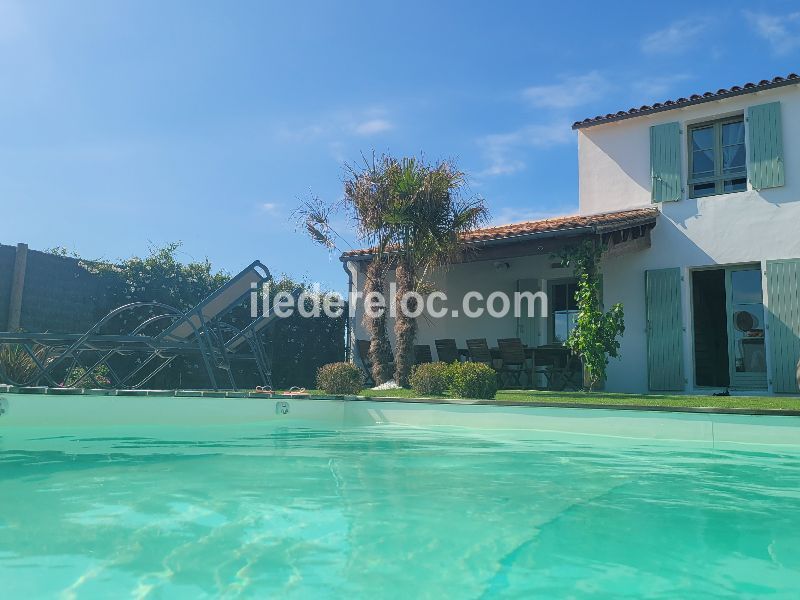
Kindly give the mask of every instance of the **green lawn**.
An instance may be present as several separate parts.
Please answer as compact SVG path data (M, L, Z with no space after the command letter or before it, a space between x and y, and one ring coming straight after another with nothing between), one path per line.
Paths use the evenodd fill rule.
M562 403L580 404L673 407L762 409L783 410L800 410L800 396L783 397L745 396L728 396L650 395L620 394L597 392L592 393L582 392L553 392L526 390L502 390L497 393L496 400L501 401L543 403L557 404ZM420 396L413 391L404 389L377 391L367 389L360 394L367 397L382 397L415 398ZM319 391L311 390L311 394L323 394Z

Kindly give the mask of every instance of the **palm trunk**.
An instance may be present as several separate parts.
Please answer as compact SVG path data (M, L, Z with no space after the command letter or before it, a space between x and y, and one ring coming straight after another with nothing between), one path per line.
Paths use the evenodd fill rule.
M416 319L403 314L402 303L403 296L414 289L414 278L413 269L407 261L401 260L396 269L397 294L395 300L396 309L395 326L396 347L395 352L395 381L400 385L406 388L409 384L409 379L414 362L414 345L417 329ZM413 311L416 307L415 300L411 300L408 304L409 309Z
M391 348L389 342L387 328L387 319L386 310L379 317L372 317L365 313L362 322L370 337L369 359L371 363L371 374L377 386L391 379ZM365 295L374 292L385 293L385 286L386 264L380 260L373 260L368 266L364 291Z

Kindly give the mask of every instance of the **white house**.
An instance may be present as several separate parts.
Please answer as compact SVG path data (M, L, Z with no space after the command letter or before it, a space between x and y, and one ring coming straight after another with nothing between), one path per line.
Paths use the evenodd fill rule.
M453 299L469 290L490 291L543 290L550 294L547 316L468 319L462 315L420 321L419 343L432 345L436 338L455 338L461 347L466 339L519 337L530 346L558 344L566 337L574 312L572 273L552 259L558 249L587 237L601 237L610 247L603 259L603 302L608 306L619 301L624 305L626 329L621 346L621 358L610 363L606 390L624 392L668 391L705 394L725 389L764 393L798 393L794 370L800 355L800 78L795 74L577 121L579 159L579 215L477 230L466 239L472 249L463 261L437 276L435 284ZM353 289L362 289L367 250L342 255ZM358 313L352 324L353 339L365 337Z

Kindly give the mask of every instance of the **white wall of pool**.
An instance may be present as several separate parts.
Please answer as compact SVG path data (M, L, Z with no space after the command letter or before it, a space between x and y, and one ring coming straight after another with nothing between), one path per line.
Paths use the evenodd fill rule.
M67 433L74 428L113 426L206 426L262 423L267 426L334 428L361 426L398 425L427 428L454 427L501 432L529 432L549 436L593 436L610 440L659 443L680 442L709 447L743 444L786 448L800 451L800 416L785 416L632 410L490 405L461 403L381 401L334 398L292 398L240 397L72 395L0 393L0 436L22 428L57 428Z

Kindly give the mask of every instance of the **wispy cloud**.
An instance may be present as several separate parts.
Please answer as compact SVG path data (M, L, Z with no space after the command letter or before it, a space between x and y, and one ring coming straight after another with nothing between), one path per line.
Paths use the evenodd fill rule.
M375 118L373 119L369 119L356 125L353 130L357 135L367 136L382 133L391 130L394 126L389 120L381 118Z
M641 45L642 51L649 55L662 54L677 54L688 50L697 39L708 27L708 22L704 19L685 19L674 22L665 28L648 34L642 40Z
M776 55L787 55L800 48L800 12L796 12L785 15L777 15L744 11L745 18L758 35L768 41Z
M478 139L478 143L487 162L487 166L476 174L477 177L490 177L514 174L526 168L525 158L531 151L551 148L571 143L575 139L570 126L571 120L570 109L592 102L607 95L613 86L605 75L598 71L592 71L581 75L562 76L554 83L530 86L522 90L521 97L531 106L537 108L543 117L538 123L528 124L507 132L489 134Z
M281 205L277 203L269 202L264 202L266 203L261 203L258 207L261 212L272 215L276 215L279 214Z
M277 132L277 136L280 140L289 142L300 143L315 141L325 133L326 129L320 125L312 124L300 124L288 125L284 124L279 127Z
M592 71L583 75L562 77L560 83L545 85L531 86L523 90L523 96L533 107L560 109L572 108L592 102L606 94L611 86L608 81L599 71Z
M394 129L395 125L384 109L372 108L356 111L333 111L314 118L311 122L284 124L277 130L278 137L283 140L298 143L316 142L327 139L337 142L343 138L355 136L365 137L378 135Z
M547 148L570 143L574 138L568 120L559 119L550 123L529 125L515 131L488 135L480 139L479 143L489 164L487 168L477 174L479 176L490 176L509 175L522 170L527 166L521 156L528 150L532 148Z
M488 152L490 159L490 163L488 167L475 174L479 177L490 177L506 175L510 175L525 169L526 165L524 161L513 158L505 152Z

